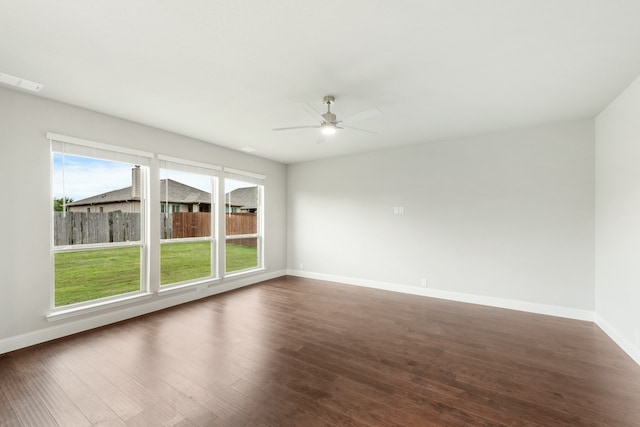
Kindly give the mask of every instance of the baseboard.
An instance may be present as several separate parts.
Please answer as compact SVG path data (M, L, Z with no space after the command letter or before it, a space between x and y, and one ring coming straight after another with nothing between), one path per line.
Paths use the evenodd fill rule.
M462 302L533 313L594 322L594 312L566 307L540 304L522 301L454 292L435 289L362 279L296 270L287 270L287 275L336 282L344 284L360 286L403 293Z
M0 354L16 350L89 330L167 308L247 286L286 275L285 269L271 272L235 277L222 283L211 286L203 292L191 287L183 292L167 295L139 305L121 306L116 309L108 309L102 312L89 315L75 320L62 323L57 322L48 327L32 332L6 338L0 340Z
M640 366L640 347L634 344L626 338L615 328L607 321L598 314L596 312L595 319L596 325L602 330L626 353Z

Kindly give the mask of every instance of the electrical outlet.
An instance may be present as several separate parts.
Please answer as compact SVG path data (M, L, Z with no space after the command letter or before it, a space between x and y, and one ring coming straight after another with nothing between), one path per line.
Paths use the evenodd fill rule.
M304 269L304 264L302 263L299 264L299 269L302 270Z
M427 279L425 278L421 278L421 279L420 283L422 287L427 287L428 285Z

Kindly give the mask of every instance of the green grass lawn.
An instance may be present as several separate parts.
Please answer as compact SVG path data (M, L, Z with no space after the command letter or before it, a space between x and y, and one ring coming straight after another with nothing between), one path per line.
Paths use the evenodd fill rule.
M55 307L138 291L140 288L140 247L135 247L118 248L59 253L55 255ZM210 276L210 242L189 242L187 243L169 243L161 245L161 286ZM226 243L226 272L233 272L257 266L257 249L245 246Z
M164 285L211 276L211 245L209 241L204 242L166 243L161 245L161 274L160 279L161 285Z
M55 255L55 306L61 306L140 290L140 247L128 247L123 248L104 249L85 251L59 253Z
M226 265L225 272L232 272L250 268L257 267L257 248L240 245L226 242Z

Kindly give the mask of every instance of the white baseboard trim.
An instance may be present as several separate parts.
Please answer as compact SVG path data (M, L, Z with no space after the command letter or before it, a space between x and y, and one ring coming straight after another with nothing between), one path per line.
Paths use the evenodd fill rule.
M626 353L640 366L640 347L635 345L620 333L607 321L598 314L596 312L595 319L596 325L603 331Z
M593 322L595 318L594 312L572 308L534 303L522 301L454 292L435 289L362 279L296 270L287 270L288 275L366 287L415 295L495 307L566 318Z
M0 354L16 350L89 330L181 304L193 301L213 295L229 291L286 275L286 269L258 274L249 274L245 276L233 278L218 284L212 285L200 293L196 287L186 289L184 292L171 294L155 298L151 301L129 306L120 306L114 309L107 309L98 313L90 313L85 316L79 316L70 321L61 320L50 326L39 330L6 338L0 340Z

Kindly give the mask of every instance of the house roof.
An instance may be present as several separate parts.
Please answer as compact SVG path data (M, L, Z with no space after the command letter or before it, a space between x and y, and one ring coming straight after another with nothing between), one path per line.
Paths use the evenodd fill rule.
M225 199L225 203L232 206L239 206L246 209L257 209L257 187L253 187L239 188L232 191L226 194Z
M176 203L186 203L191 204L206 203L211 204L211 194L207 192L170 179L166 180L161 180L161 191L160 198L161 202ZM167 192L167 180L168 182L168 195Z
M132 186L107 192L69 203L67 203L67 206L79 206L103 204L132 201L139 201L140 197L132 197Z
M211 197L209 193L171 179L164 179L160 181L160 199L162 203L207 204L211 204ZM140 197L132 197L132 186L103 193L83 199L68 203L67 206L83 206L125 202L130 201L139 201ZM253 209L257 208L257 187L247 187L233 190L225 196L225 203L234 206L241 207L247 209ZM167 192L167 181L168 183L168 195Z
M161 189L160 202L194 204L204 203L211 204L211 194L171 179L164 179L160 181ZM79 206L103 204L133 201L139 201L140 197L132 197L132 186L107 192L69 203L68 206ZM168 195L167 192L167 181L168 183Z

